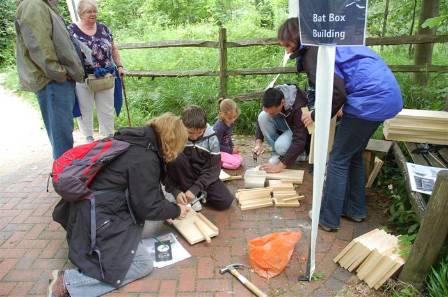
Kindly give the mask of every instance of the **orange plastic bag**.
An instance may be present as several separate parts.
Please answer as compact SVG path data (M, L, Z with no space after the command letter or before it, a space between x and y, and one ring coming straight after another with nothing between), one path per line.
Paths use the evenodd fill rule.
M257 274L268 279L281 273L285 268L289 261L294 249L296 243L301 239L301 232L279 232L277 233L272 233L249 241L249 258L250 264Z

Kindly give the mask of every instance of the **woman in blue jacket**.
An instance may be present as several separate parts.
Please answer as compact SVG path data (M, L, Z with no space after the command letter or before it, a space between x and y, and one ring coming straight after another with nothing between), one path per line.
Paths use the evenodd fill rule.
M365 203L365 180L362 154L371 136L384 120L394 117L402 108L402 98L399 86L392 72L380 57L372 50L364 46L342 46L336 48L334 83L332 106L332 117L342 108L342 117L336 133L333 148L330 154L321 208L319 224L324 231L335 231L339 229L341 216L357 222L363 221L367 215ZM312 112L302 115L302 120L306 126L314 122L314 94L316 79L317 47L302 46L299 36L299 26L297 18L290 18L279 28L278 35L279 42L296 61L298 72L304 71L308 78L308 94Z

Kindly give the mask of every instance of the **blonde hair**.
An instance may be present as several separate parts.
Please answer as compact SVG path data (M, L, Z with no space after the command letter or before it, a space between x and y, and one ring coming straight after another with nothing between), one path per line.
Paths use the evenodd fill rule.
M218 116L220 120L223 120L222 115L223 114L227 114L233 112L235 112L237 116L237 118L240 114L240 109L234 100L230 99L221 99L219 102L219 114Z
M183 151L183 149L188 139L188 133L187 129L184 125L181 118L171 113L165 113L160 116L153 119L148 122L147 125L151 126L156 132L160 140L162 148L162 152L165 160L167 163L175 160L178 154Z
M77 11L80 16L90 9L93 8L96 10L97 10L97 4L96 0L80 0L77 7Z

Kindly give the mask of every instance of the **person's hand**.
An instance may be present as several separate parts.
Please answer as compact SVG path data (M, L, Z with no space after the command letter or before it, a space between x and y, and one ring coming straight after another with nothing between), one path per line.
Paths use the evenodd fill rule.
M181 211L179 216L178 219L182 219L186 217L187 213L189 212L191 208L186 205L181 204L177 204L180 208Z
M260 169L265 171L268 173L277 173L282 171L282 170L287 167L281 162L274 164L265 163L260 166Z
M235 147L234 145L232 153L234 154L238 154L239 153L239 149L236 145Z
M165 220L167 224L172 225L174 221L171 219L167 219Z
M343 114L342 107L336 114L337 117L340 118L344 115Z
M188 203L192 201L195 197L195 196L192 192L188 190L188 191L185 192L185 193Z
M184 192L180 192L177 196L176 198L176 202L179 204L185 205L188 204L188 200L186 194Z
M255 146L252 151L254 153L258 156L262 155L264 151L263 142L259 139L257 139L255 145Z
M311 116L311 112L305 112L303 113L302 114L301 119L304 125L307 127L313 123L312 117Z
M124 68L122 67L124 66L121 66L117 68L119 75L121 78L125 76L126 72Z

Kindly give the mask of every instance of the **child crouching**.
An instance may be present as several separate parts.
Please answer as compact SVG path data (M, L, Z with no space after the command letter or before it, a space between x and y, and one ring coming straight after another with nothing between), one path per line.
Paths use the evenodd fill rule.
M189 106L184 111L182 115L182 120L188 131L189 138L183 152L179 154L176 160L167 164L167 176L165 182L165 187L166 191L172 193L176 199L178 203L185 204L191 202L194 198L206 193L207 204L216 209L221 210L229 208L232 203L234 198L228 188L219 178L221 167L221 162L219 142L211 126L207 124L206 115L204 111L198 106ZM200 204L193 205L193 209L200 210Z

